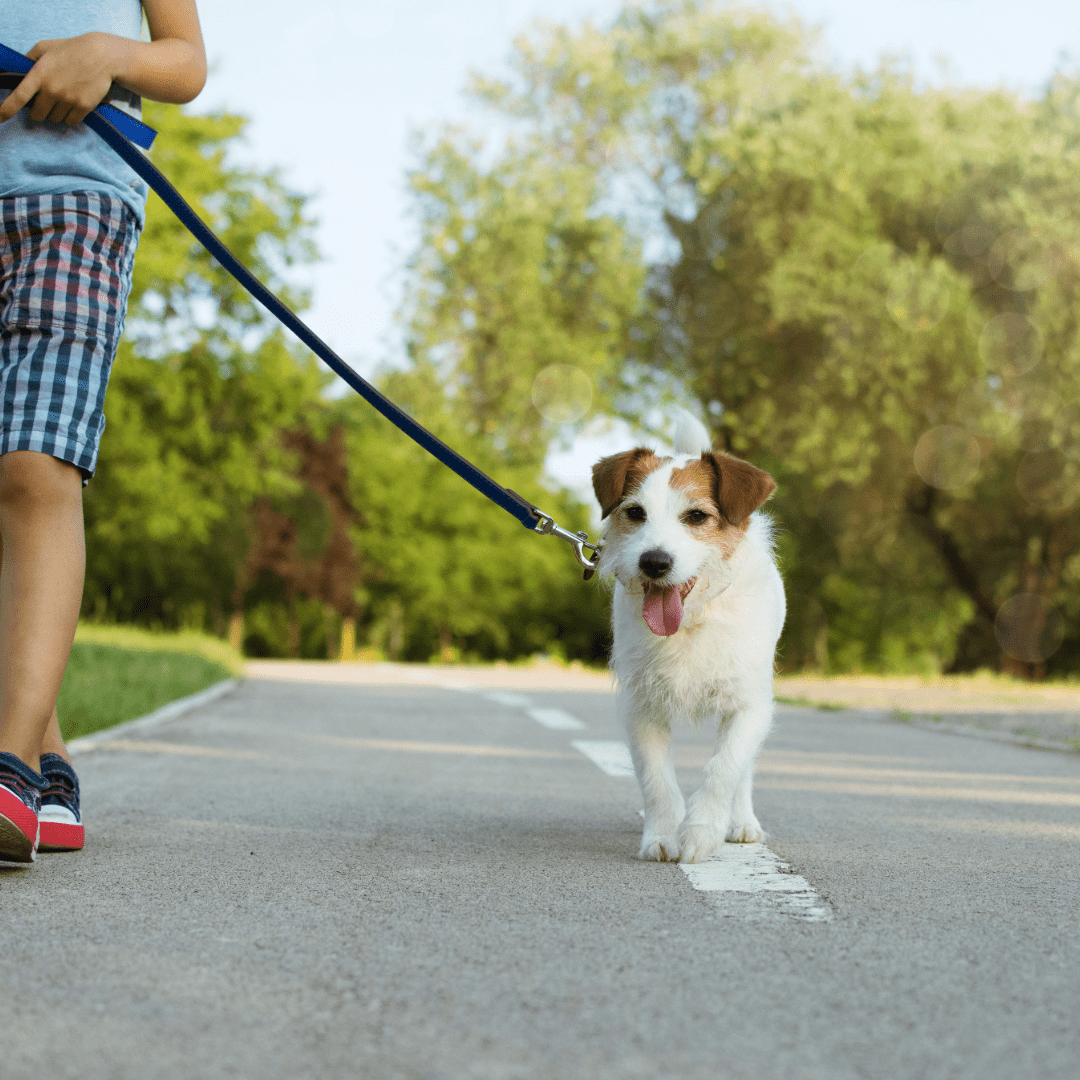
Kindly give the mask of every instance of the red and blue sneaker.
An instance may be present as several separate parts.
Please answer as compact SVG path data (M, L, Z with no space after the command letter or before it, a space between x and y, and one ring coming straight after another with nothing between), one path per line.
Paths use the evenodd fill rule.
M39 850L45 852L80 850L84 845L84 829L80 813L80 792L78 778L72 766L57 754L48 753L41 756L40 763L41 773L48 785L41 795L41 806L39 814Z
M42 792L47 788L47 781L15 755L7 752L0 752L0 861L27 863L34 861L38 845L39 815Z

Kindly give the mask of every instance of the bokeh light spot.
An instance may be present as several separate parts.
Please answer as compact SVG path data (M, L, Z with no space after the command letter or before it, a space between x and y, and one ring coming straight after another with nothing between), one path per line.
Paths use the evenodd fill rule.
M936 264L926 267L906 259L893 266L890 274L886 302L889 313L901 327L915 333L925 332L940 323L947 313L950 300L948 286Z
M1032 320L1021 314L1013 312L1004 312L987 321L980 336L978 349L981 357L989 369L1006 377L1014 377L1030 371L1041 360L1043 349L1042 334Z
M1039 663L1045 661L1057 651L1063 641L1065 629L1064 620L1059 611L1045 597L1029 593L1022 593L1012 597L1001 606L995 620L995 633L1002 651L1014 659L1030 663Z
M953 490L963 487L976 478L981 460L981 453L978 440L966 429L953 425L940 425L926 431L917 443L914 455L915 468L922 479L930 486L946 490Z
M1052 448L1032 451L1025 454L1018 467L1016 478L1017 486L1023 498L1032 505L1044 510L1056 511L1067 509L1075 503L1080 492L1080 488L1064 454L1058 449Z
M1017 291L1031 291L1048 283L1058 274L1060 257L1055 248L1035 233L1028 230L1018 230L1002 236L995 242L988 255L987 264L990 273L999 284Z
M531 394L533 404L544 418L550 422L559 424L572 422L585 416L590 411L593 395L592 379L581 369L572 365L556 364L543 368L534 379Z

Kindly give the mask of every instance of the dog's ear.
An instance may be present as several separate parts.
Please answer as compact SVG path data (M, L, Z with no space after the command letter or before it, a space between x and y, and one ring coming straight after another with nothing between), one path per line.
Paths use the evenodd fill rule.
M633 484L649 472L656 459L652 450L645 448L637 448L602 459L593 466L592 473L593 489L602 511L602 518L606 518L619 503Z
M772 495L776 488L776 483L768 473L732 456L719 453L702 454L702 459L710 462L715 470L717 483L716 500L717 506L731 524L738 525L744 521Z

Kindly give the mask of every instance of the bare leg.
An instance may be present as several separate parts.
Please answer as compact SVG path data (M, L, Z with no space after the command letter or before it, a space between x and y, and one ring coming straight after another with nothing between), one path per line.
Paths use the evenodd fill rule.
M48 455L31 451L14 451L0 456L0 539L3 545L0 566L0 751L12 752L36 770L42 749L65 754L56 719L55 704L71 648L81 602L85 564L82 506L82 476L78 469Z
M744 796L747 802L738 808L744 816L749 802L750 786L755 760L772 723L773 705L771 698L744 706L719 732L715 753L705 766L703 785L690 799L686 816L679 831L680 859L685 862L698 862L706 858L724 842L732 825L737 793ZM744 828L748 823L745 818L738 824ZM756 822L751 807L749 816Z
M639 857L646 860L673 861L679 858L677 831L685 812L685 802L678 784L670 754L670 726L666 721L632 713L625 718L627 737L644 802L645 823ZM632 709L631 702L621 702L622 707Z
M41 756L48 753L57 754L71 765L71 759L61 734L55 705L43 740L40 752Z

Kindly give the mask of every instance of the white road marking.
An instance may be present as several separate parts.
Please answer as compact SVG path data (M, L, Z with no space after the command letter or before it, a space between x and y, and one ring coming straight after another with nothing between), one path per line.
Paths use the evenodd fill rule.
M696 890L712 894L730 913L750 917L777 914L796 918L806 922L824 922L831 918L831 910L803 877L795 873L774 853L761 843L745 844L727 844L702 864L678 864ZM732 893L749 900L749 904L733 902Z
M540 707L530 707L526 711L529 717L547 728L555 730L584 730L586 725L570 714L558 708Z
M604 772L610 776L634 778L635 774L629 751L625 743L614 741L573 740L572 746L589 758Z
M489 700L508 707L517 708L526 708L531 705L531 701L527 696L518 693L501 691L494 691L490 692L486 692L483 696Z

